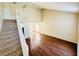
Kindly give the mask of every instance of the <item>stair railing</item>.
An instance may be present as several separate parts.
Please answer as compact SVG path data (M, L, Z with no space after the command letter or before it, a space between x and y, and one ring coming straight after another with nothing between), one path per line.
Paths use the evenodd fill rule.
M16 18L18 30L20 39L21 46L22 48L23 56L28 56L28 45L26 43L24 35L22 31L21 20L20 22L20 18L19 14L20 16L19 12L22 12L16 9Z

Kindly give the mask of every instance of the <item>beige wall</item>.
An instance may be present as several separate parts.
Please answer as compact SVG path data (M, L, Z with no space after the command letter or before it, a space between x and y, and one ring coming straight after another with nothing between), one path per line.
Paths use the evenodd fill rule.
M40 22L41 20L41 9L31 6L27 5L26 7L26 11L27 19L29 22Z
M40 31L41 33L49 35L55 37L59 38L72 42L77 43L77 15L75 14L62 12L47 10L43 10L42 12L43 14L41 15L43 15L41 24L40 25Z
M16 15L15 16L15 11L14 7L12 3L6 2L8 3L3 3L3 18L6 19L11 19L9 20L15 19Z
M32 30L30 26L32 22L33 23L37 23L41 22L41 9L36 7L33 5L31 5L27 4L26 7L26 19L27 23L30 23L27 25L25 25L29 28L29 31L24 32L30 35L29 36L29 38L31 34L30 33L33 29L32 27ZM32 23L32 25L33 25L33 24ZM28 27L28 26L29 26L30 27ZM26 29L27 29L27 28L26 27Z
M78 47L77 45L78 48L77 49L78 53L77 53L79 57L79 13L78 15Z

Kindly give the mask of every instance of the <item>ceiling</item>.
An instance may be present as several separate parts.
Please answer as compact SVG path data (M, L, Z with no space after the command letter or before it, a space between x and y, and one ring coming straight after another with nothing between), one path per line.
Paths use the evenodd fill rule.
M31 2L31 4L34 4L40 7L41 8L53 10L62 11L66 12L79 13L79 2Z

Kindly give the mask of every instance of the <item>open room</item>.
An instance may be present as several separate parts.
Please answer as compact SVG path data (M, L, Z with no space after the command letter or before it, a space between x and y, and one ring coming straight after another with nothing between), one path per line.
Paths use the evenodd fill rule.
M79 33L78 30L79 26L78 28L79 22L79 3L77 2L0 2L0 56L76 56L78 55L77 51L78 37Z

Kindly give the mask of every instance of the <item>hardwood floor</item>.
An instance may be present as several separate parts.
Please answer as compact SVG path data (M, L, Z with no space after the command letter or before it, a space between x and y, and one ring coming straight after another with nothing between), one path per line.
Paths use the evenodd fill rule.
M71 42L65 41L64 40L53 37L43 34L39 33L36 33L34 32L31 38L27 38L26 41L29 46L29 55L32 56L76 56L77 54L77 44Z

